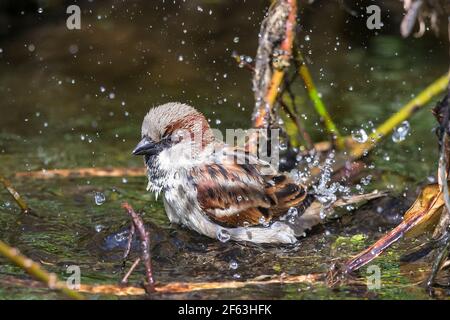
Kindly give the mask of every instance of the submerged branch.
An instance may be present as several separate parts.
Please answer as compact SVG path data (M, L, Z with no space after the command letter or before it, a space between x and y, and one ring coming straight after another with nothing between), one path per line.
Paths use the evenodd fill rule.
M59 281L56 275L52 273L49 273L41 267L41 265L35 262L21 254L18 250L9 246L5 243L0 240L0 254L13 263L46 285L49 289L54 290L58 290L70 298L79 300L84 299L83 295L78 292L71 289L67 287L65 283Z
M155 282L153 277L153 273L151 260L150 249L150 244L149 235L145 228L143 221L140 217L129 204L125 202L121 205L127 212L131 219L134 226L135 230L139 236L141 241L141 259L145 267L145 271L147 283L145 286L146 292L153 292L154 290ZM133 236L130 234L131 238Z
M250 280L242 281L207 282L177 282L155 285L155 293L185 293L204 290L237 289L244 288L248 286L257 286L279 284L321 283L325 283L325 274L308 274L295 276L291 275L285 276L262 276ZM79 291L82 292L92 294L108 294L120 296L135 295L145 295L145 290L141 288L132 286L126 287L114 285L81 285Z

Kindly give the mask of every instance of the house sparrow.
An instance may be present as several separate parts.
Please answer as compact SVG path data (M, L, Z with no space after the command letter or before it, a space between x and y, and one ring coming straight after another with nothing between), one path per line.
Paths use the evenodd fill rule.
M295 243L305 231L321 221L319 213L320 206L313 195L308 193L306 187L296 183L286 175L279 173L267 163L238 148L230 146L216 139L205 117L189 105L178 103L168 103L151 109L145 117L142 126L142 139L133 151L133 155L143 155L148 175L148 190L157 194L163 193L164 206L169 219L172 223L181 224L203 235L223 241L232 240L259 243Z

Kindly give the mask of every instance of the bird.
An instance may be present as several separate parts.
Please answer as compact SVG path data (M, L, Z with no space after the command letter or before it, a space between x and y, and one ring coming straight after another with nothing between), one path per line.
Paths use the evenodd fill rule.
M147 190L158 196L162 194L165 210L171 223L182 225L205 236L225 242L231 240L238 242L296 244L306 231L321 221L319 216L320 204L306 186L296 182L285 173L281 173L269 163L248 152L243 148L227 144L216 137L205 116L190 105L177 102L170 102L150 109L144 118L141 131L141 141L137 144L132 153L144 157L148 180ZM349 203L362 200L357 197ZM350 202L341 201L341 205Z

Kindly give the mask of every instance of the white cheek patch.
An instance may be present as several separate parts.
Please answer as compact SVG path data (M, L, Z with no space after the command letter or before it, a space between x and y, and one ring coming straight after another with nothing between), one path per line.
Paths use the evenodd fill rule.
M158 159L160 169L168 172L173 171L180 169L189 169L193 167L202 163L201 158L195 151L195 145L189 143L185 143L181 142L176 144L171 147L164 150L159 154Z

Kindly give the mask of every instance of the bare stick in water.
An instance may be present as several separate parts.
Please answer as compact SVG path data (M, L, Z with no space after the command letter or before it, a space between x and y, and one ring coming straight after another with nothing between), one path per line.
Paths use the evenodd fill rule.
M41 265L26 257L20 253L18 249L9 246L5 243L0 240L0 254L13 263L31 275L38 280L42 282L50 289L54 290L58 290L70 298L79 300L84 299L83 295L71 289L64 283L59 281L56 275L48 272L41 267Z
M138 235L139 235L141 242L141 258L144 264L145 268L146 277L147 283L145 287L147 292L153 292L155 289L155 282L153 277L153 273L151 260L150 249L150 244L149 235L145 228L144 224L142 220L139 215L135 212L131 205L125 202L121 205L127 212L132 220Z
M16 190L12 185L9 180L0 175L0 181L8 192L9 192L17 204L22 210L24 213L28 213L30 210L29 206L27 204Z

